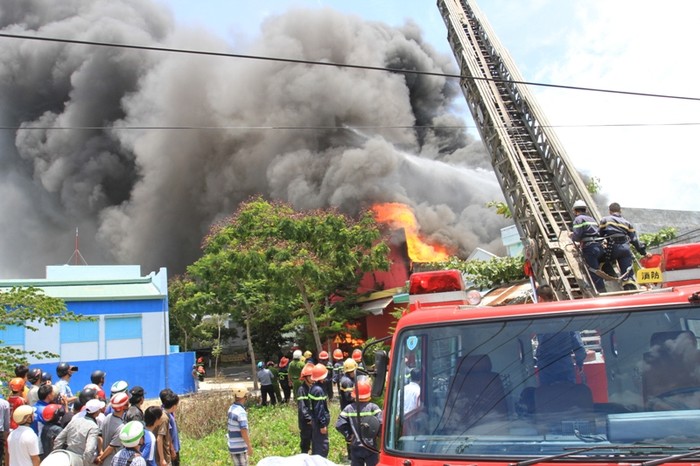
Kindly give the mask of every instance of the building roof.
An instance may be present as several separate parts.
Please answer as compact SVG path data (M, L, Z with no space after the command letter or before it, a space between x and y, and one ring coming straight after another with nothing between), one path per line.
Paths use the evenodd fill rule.
M41 279L28 279L0 280L0 291L5 291L15 287L32 287L42 290L45 295L67 301L139 300L162 299L167 296L167 289L163 283L166 274L165 269L161 269L157 274L153 273L146 277L140 277L139 274L125 273L126 277L121 279L113 278L116 274L111 274L111 278L85 279L92 267L93 276L102 277L110 276L107 266L65 266L65 274L46 273L53 278ZM115 272L132 272L118 265ZM75 274L74 268L80 268L80 273Z

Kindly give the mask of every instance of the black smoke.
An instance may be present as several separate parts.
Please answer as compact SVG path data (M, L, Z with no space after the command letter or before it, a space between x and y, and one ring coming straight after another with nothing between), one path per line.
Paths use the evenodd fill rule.
M500 252L499 228L506 225L484 203L502 198L482 145L458 126L465 124L452 107L460 96L457 83L440 77L205 56L0 38L0 209L4 226L0 233L0 277L42 276L43 265L65 263L72 254L76 226L80 229L80 249L89 264L141 264L146 272L165 265L177 273L198 256L201 239L212 222L232 212L241 201L260 193L269 198L283 199L302 209L335 206L351 214L376 202L401 201L414 207L423 232L457 248L464 257L477 245ZM452 58L438 53L425 43L414 23L397 28L324 9L290 11L266 20L255 43L236 53L453 73ZM4 0L0 6L0 30L7 33L103 42L216 51L235 51L219 37L177 26L168 10L144 0L87 1Z

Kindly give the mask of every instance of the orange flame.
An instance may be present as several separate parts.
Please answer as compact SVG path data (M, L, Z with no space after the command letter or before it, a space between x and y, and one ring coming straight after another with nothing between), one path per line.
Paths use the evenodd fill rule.
M403 228L406 236L409 258L415 262L438 262L447 260L450 255L448 250L445 246L429 243L419 234L419 226L412 210L406 205L399 203L382 203L373 205L371 208L377 221L381 223L386 224L393 228Z

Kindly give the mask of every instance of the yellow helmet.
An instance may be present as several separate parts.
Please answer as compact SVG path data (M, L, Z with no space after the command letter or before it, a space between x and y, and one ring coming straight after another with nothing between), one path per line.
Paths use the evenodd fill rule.
M312 355L311 351L308 350L304 352L303 355L305 359L308 359L312 357Z
M346 373L350 372L354 372L357 368L357 362L351 358L349 358L344 361L343 366L343 371Z

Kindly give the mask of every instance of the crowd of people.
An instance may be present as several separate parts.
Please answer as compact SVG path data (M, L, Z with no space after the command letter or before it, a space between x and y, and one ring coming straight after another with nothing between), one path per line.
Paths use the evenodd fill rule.
M355 349L348 359L340 348L333 351L333 362L327 351L320 351L317 360L310 351L303 352L297 349L292 354L292 358L282 357L278 364L258 362L258 380L261 385L261 405L288 403L293 399L297 407L300 442L300 452L327 457L329 452L328 428L332 425L342 434L346 441L348 457L352 466L375 466L378 462L375 442L381 426L382 412L378 405L371 401L371 386L368 378L363 371L361 350ZM229 450L234 466L247 466L252 447L248 433L248 423L244 405L247 389L237 384L234 388L235 401L228 410L228 428ZM341 412L333 425L329 408L329 404L333 399L337 391Z
M0 464L11 466L105 465L110 466L180 466L180 442L174 414L179 404L179 396L167 387L159 392L160 404L144 408L145 392L141 386L131 386L124 380L115 381L108 390L105 385L106 373L100 370L93 371L90 377L91 383L74 392L70 384L71 377L79 368L62 361L56 368L57 380L54 384L52 374L22 365L15 366L15 377L8 383L11 393L7 400L0 398L0 424L3 440L0 444Z

